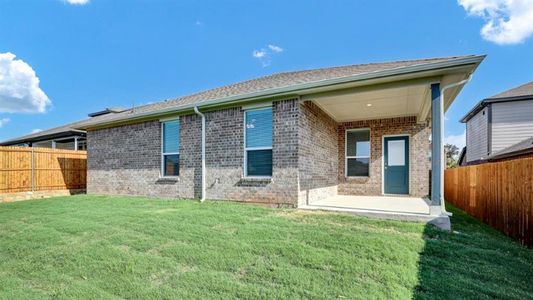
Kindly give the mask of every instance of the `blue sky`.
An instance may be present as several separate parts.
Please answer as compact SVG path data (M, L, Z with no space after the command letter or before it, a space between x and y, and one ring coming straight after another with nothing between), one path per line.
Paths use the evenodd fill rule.
M282 71L382 61L471 54L488 54L486 59L447 113L446 133L450 141L460 140L465 127L457 121L479 100L533 79L533 6L530 0L465 0L363 1L254 1L74 0L0 0L0 141L25 134L37 129L45 129L85 118L88 113L112 106L128 107L162 100L246 79Z

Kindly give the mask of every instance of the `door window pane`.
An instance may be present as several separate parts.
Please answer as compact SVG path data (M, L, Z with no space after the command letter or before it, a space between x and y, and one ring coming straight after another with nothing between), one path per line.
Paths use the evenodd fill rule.
M405 164L405 141L403 140L392 140L388 141L388 165L391 166L404 166Z

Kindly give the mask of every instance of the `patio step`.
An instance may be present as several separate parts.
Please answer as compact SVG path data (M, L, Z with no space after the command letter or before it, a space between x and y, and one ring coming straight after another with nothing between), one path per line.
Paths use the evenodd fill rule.
M328 211L351 214L373 218L406 221L427 223L432 224L444 230L451 230L451 225L449 216L445 215L434 215L419 213L400 212L396 211L362 209L350 208L337 207L314 205L301 205L298 209Z

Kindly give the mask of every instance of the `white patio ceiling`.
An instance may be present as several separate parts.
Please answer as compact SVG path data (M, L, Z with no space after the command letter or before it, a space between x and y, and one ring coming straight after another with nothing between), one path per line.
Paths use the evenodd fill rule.
M356 90L342 94L332 95L328 97L317 98L314 102L318 105L338 122L369 119L386 118L404 116L417 116L421 111L424 100L429 100L428 90L429 86L425 85L412 85L414 86L396 87L366 91L364 90L360 91Z
M372 85L349 88L335 91L304 95L300 98L304 101L312 101L333 118L336 122L342 122L386 118L409 116L416 116L420 122L425 122L430 116L431 101L430 96L430 84L439 81L443 84L447 84L451 82L456 82L465 78L464 74L450 74L438 78L434 77L421 78L414 80L402 80L395 82L384 83ZM448 91L445 97L445 111L453 101L460 89L458 89Z

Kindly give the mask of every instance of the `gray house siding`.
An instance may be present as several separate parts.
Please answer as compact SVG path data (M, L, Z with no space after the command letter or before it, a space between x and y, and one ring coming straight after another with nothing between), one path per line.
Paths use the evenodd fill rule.
M495 103L492 104L492 149L491 153L495 153L532 136L533 136L533 100L528 100L524 101L518 101Z
M480 160L488 156L488 108L486 107L480 111L474 116L466 123L466 145L467 149L466 158L466 162L471 162L475 161Z

